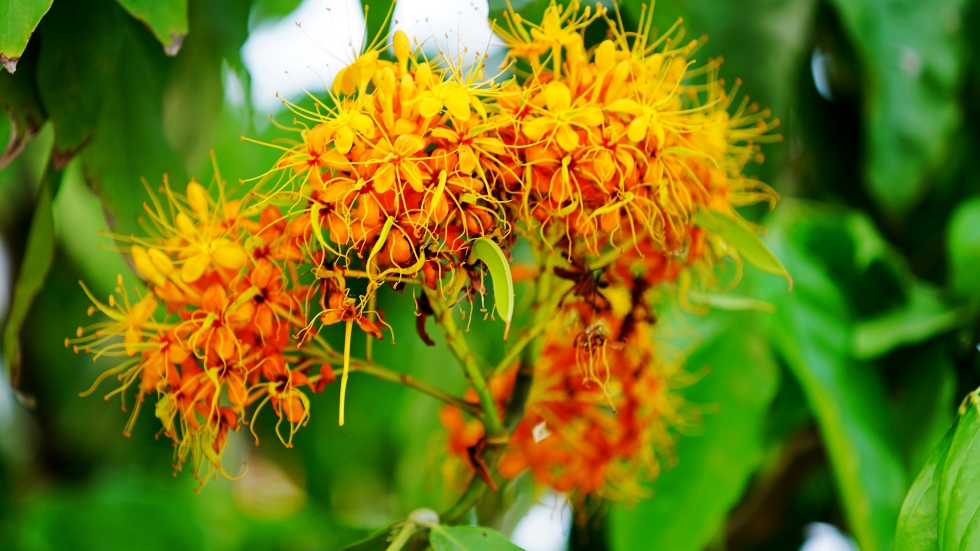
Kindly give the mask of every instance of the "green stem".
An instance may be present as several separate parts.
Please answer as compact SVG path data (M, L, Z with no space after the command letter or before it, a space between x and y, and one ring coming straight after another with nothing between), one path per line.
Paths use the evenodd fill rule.
M419 380L409 375L396 371L373 362L351 358L349 368L350 372L362 372L373 376L378 379L403 385L428 395L436 399L477 416L481 415L482 411L478 404L471 403L429 384ZM332 351L328 351L314 347L308 347L298 350L305 353L309 353L329 362L343 362L343 356ZM343 368L334 369L335 375L342 375ZM313 375L311 381L319 376Z
M477 416L482 414L481 408L476 404L464 400L435 387L416 379L409 375L392 370L370 362L351 359L351 370L363 372L374 376L379 379L404 385L415 389L439 400Z
M547 303L536 302L534 306L535 312L535 323L529 330L524 331L505 356L492 371L490 377L491 379L502 374L516 361L527 346L534 342L552 320L549 313L554 312L565 292L573 286L573 282L567 282L567 285L562 285L553 292L544 293ZM540 286L544 288L548 282L542 281Z
M564 290L560 293L556 292L553 288L555 262L557 255L555 251L543 246L538 264L540 271L535 286L535 302L532 328L540 328L539 332L530 339L532 357L536 358L540 356L543 345L543 340L539 338L540 333L549 322L555 314L555 309L563 296Z
M418 529L417 525L412 522L407 522L401 529L398 534L385 551L401 551Z
M478 395L482 411L480 418L484 425L488 439L493 440L499 440L507 435L500 419L496 404L486 380L452 315L452 310L443 303L437 292L422 286L428 298L435 317L436 324L440 329L445 337L451 352L463 368L467 379Z
M488 488L487 484L478 476L474 475L464 493L453 506L441 515L441 522L448 524L454 524L460 521L467 513L471 509L480 501Z

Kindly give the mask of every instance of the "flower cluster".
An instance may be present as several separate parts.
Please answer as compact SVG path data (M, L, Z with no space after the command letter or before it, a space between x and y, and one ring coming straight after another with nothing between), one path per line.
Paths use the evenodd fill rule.
M122 392L137 383L136 413L145 396L155 392L163 432L177 443L176 466L190 459L204 479L218 469L227 433L246 423L245 408L270 403L291 436L309 417L309 396L336 376L328 362L341 362L340 422L342 426L348 373L354 367L416 388L448 403L439 416L449 435L449 452L493 487L495 472L509 478L529 470L537 482L577 495L636 496L638 473L656 474L658 451L669 446L668 426L677 419L677 400L669 390L677 368L662 359L654 341L656 297L685 294L690 285L713 286L726 263L739 267L738 250L700 219L706 211L744 225L734 207L777 198L768 187L742 174L746 163L762 161L758 144L770 140L777 122L746 100L737 104L718 76L719 62L695 63L696 41L685 42L679 24L656 36L651 13L644 8L636 31L628 31L600 5L582 10L574 0L565 8L552 1L536 24L510 11L496 33L506 42L508 65L499 76L488 75L485 55L442 55L430 60L401 30L391 35L392 57L383 34L337 75L327 96L307 108L284 101L295 115L294 139L268 173L257 178L246 202L212 199L201 185L191 182L184 197L165 189L169 205L147 209L159 238L137 239L128 251L149 289L132 305L124 291L107 303L91 299L111 320L80 331L77 348L129 358L104 376L118 375ZM432 346L424 325L432 315L474 386L462 399L372 363L369 342L364 360L351 360L352 329L381 340L386 325L374 303L383 285L415 288L420 337ZM512 312L513 298L501 296L500 275L518 239L535 255L533 320L489 378L480 371L452 317L456 304L487 293L475 239L498 253L496 270L489 266L499 311ZM344 352L333 352L319 332L332 325L344 325ZM515 405L518 372L531 380L525 403ZM607 39L587 47L585 29L604 26Z
M505 161L511 172L521 175L521 185L507 189L504 203L518 233L560 251L565 266L552 267L555 277L575 284L546 325L540 357L529 367L534 379L522 419L511 437L498 469L503 476L514 477L529 468L536 481L564 492L597 493L616 498L638 495L637 472L657 472L656 449L668 448L667 425L677 415L669 387L675 367L661 363L654 346L651 290L696 272L705 285L719 260L738 253L694 222L702 208L736 218L735 206L776 198L768 187L741 174L747 161L761 161L757 143L777 138L767 135L777 123L745 100L732 111L732 96L717 77L717 61L699 67L691 59L698 42L682 43L683 31L676 25L658 38L653 35L651 12L643 12L637 32L626 32L620 20L612 21L602 7L581 10L574 0L567 8L551 3L539 24L529 23L513 12L505 13L507 26L494 29L505 39L518 76L499 96L495 106L510 123L498 125L509 155ZM585 46L583 29L594 23L608 25L608 38L590 49ZM443 422L448 428L480 433L471 427Z
M165 181L166 206L156 199L146 210L156 237L134 238L128 250L137 272L147 281L147 291L131 299L120 275L114 293L105 303L91 294L90 316L98 310L108 319L77 330L76 339L66 339L65 345L92 355L124 358L120 364L105 372L88 393L106 378L115 376L122 384L105 398L120 394L124 407L127 390L135 386L135 403L124 433L129 434L147 397L156 397L155 414L162 425L162 434L175 442L175 470L189 461L193 472L203 482L216 472L224 472L220 460L229 433L252 421L265 404L270 403L279 419L276 429L287 446L298 428L308 421L310 404L304 391L315 391L334 377L331 368L295 356L298 344L294 336L306 326L303 301L306 290L298 281L296 267L302 256L296 239L289 236L288 223L274 206L256 213L244 208L240 200L225 200L222 186L215 201L201 184L190 182L184 195L177 195ZM245 417L246 407L258 403L250 419ZM289 425L285 436L279 431L282 423ZM315 365L320 371L308 374Z

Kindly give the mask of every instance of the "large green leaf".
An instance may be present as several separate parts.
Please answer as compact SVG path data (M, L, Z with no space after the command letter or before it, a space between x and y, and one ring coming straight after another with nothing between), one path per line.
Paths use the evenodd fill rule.
M980 486L980 396L975 392L965 401L944 463L941 469L942 477L939 484L938 501L938 538L939 548L945 550L967 550L980 548L980 494L977 490Z
M167 60L137 23L126 16L120 8L91 0L56 4L41 26L43 39L38 78L41 96L55 126L57 159L63 164L84 145L83 163L86 178L102 197L113 231L125 235L140 231L137 219L142 215L146 192L140 180L144 178L156 187L165 173L178 188L184 185L184 167L165 138L162 116L163 77L167 69Z
M950 223L947 246L950 260L949 282L952 288L961 296L968 299L975 304L980 303L980 287L977 283L978 274L980 274L980 196L961 204L954 214Z
M897 451L895 428L888 421L888 405L882 381L869 365L853 361L850 354L853 313L842 292L824 266L794 242L791 223L774 230L773 249L794 276L797 285L793 292L776 299L777 313L773 333L778 350L804 390L824 440L848 522L862 551L887 551L891 546L895 524L905 491L906 475ZM782 218L789 219L805 210L783 208Z
M50 8L53 0L0 0L0 64L10 73L14 73L19 59L23 53L32 34L40 21Z
M21 357L20 348L20 331L35 298L40 291L51 267L55 252L55 240L52 210L52 191L61 175L61 171L49 166L42 177L24 256L14 288L12 305L3 332L3 343L4 362L9 372L10 379L16 384L18 378Z
M914 483L904 503L896 534L896 551L945 551L977 549L980 544L980 494L976 490L980 481L980 419L978 415L980 399L975 391L963 402L958 420L933 452L931 458Z
M756 312L722 313L714 312L698 324L698 335L709 325L715 327L715 336L707 337L686 362L688 371L698 372L704 367L706 375L685 393L685 399L707 410L697 434L679 437L676 451L677 465L664 471L652 486L652 498L641 501L632 507L618 506L612 512L611 538L616 549L660 549L701 551L723 525L726 515L742 495L752 474L759 466L763 456L763 426L766 412L777 388L778 371L766 340L767 315Z
M177 54L188 31L188 0L117 0L122 7L134 17L147 25L164 47L165 52L169 55L173 56Z
M520 551L520 548L499 533L489 528L477 526L453 526L433 525L430 529L429 541L435 551Z
M864 59L867 78L865 112L868 151L867 170L871 193L886 210L900 214L908 211L923 195L929 174L943 162L953 133L959 124L958 91L963 60L958 32L961 27L961 11L966 2L962 0L881 1L877 0L832 0L846 28Z
M938 526L937 522L939 493L939 484L942 476L942 472L955 430L955 426L933 452L929 460L916 479L906 498L901 510L895 540L894 551L939 551L938 542Z
M924 345L905 348L901 352L889 355L882 362L897 383L894 404L896 426L901 427L899 438L908 472L917 473L929 459L933 449L946 433L955 418L955 401L957 381L955 358L947 339L935 339Z
M113 5L89 0L79 0L57 4L39 28L42 46L38 62L37 83L40 97L54 125L56 137L55 146L57 154L65 160L76 153L92 136L103 104L105 88L111 85L116 78L115 71L121 48L121 28L125 29L124 13Z
M166 83L163 95L163 116L164 130L168 141L184 161L189 173L203 179L204 174L211 174L211 163L207 153L216 146L225 92L222 81L224 71L240 66L239 52L246 38L249 12L247 3L237 2L228 3L221 0L201 0L190 5L190 31ZM247 147L240 142L241 131L235 137L237 146L234 157L244 156ZM219 157L222 168L229 155ZM237 181L238 177L230 177L229 181ZM254 173L239 177L252 177Z

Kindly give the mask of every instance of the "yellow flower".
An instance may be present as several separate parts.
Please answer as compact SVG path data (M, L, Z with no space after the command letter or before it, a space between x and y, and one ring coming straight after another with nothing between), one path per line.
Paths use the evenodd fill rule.
M562 149L571 152L579 146L580 138L576 129L595 134L604 120L601 108L594 104L580 98L574 106L568 86L561 82L554 81L547 84L543 90L544 106L540 111L536 112L538 116L525 122L522 126L522 132L529 139L535 142L541 141L546 135L554 138Z

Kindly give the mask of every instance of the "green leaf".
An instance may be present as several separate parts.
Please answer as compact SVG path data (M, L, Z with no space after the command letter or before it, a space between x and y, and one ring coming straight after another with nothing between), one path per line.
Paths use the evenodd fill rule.
M431 525L429 541L434 551L521 551L519 547L515 545L502 535L490 528L475 526L455 526Z
M15 73L18 61L25 50L31 36L38 24L51 7L53 0L0 0L0 55L0 63L10 73Z
M678 438L676 451L677 465L663 472L651 488L652 497L632 506L616 506L611 513L611 538L615 549L668 549L672 551L699 551L705 548L723 525L728 512L740 499L752 475L762 462L764 449L763 427L768 409L778 387L778 370L768 345L766 335L769 316L755 312L724 313L714 312L699 319L695 335L704 336L704 341L686 361L687 369L695 373L704 368L706 375L684 393L684 399L702 406L707 411L696 434Z
M695 223L710 232L719 236L730 245L734 247L742 258L755 267L764 272L785 277L792 284L792 279L780 261L746 222L737 216L731 217L718 213L710 213L705 208L697 212Z
M29 232L23 261L14 287L11 308L3 332L3 345L4 359L12 385L16 385L19 375L20 359L20 331L35 298L41 289L53 262L55 251L55 239L52 209L52 191L62 172L49 165L41 179L36 205Z
M883 362L897 387L893 392L896 426L901 427L899 438L908 472L917 473L929 459L933 449L946 433L956 417L955 402L957 379L956 355L947 339L936 339L924 345L907 348L898 353L888 356Z
M965 0L930 0L887 2L876 0L833 0L845 27L865 61L866 75L865 123L868 152L867 168L870 191L882 207L896 214L906 213L922 197L931 172L943 163L953 134L959 125L959 85L963 62L959 32Z
M504 335L505 341L513 318L514 290L512 276L509 263L503 252L497 244L490 239L482 237L473 240L468 260L469 264L474 264L478 261L482 261L487 267L490 273L492 281L496 308L505 323L505 331Z
M801 67L807 66L813 46L813 27L815 9L819 3L815 0L740 0L736 1L688 0L669 2L657 0L655 15L663 8L679 2L686 6L685 26L690 30L685 37L692 40L707 34L708 39L694 56L700 63L710 59L723 60L719 74L730 86L740 80L739 96L747 95L763 109L770 109L775 117L784 122L798 115L797 101ZM780 172L789 160L789 146L792 140L786 138L783 142L762 146L767 161L758 167L749 167L762 181L773 183L781 178ZM637 5L645 0L631 0ZM779 129L788 138L784 127Z
M940 549L963 550L980 548L980 494L977 490L980 484L980 401L976 390L965 401L949 447L946 459L942 467L942 477L939 484L938 505L938 541Z
M722 294L706 293L701 293L692 291L688 293L688 298L693 304L709 306L721 310L737 311L748 310L755 310L763 312L771 313L775 311L774 305L751 297L739 296L727 293Z
M188 32L188 11L187 0L117 0L120 5L131 15L147 25L163 46L167 55L175 56L180 49L183 41Z
M939 488L942 472L955 430L955 425L934 450L929 460L916 479L905 500L900 513L895 540L894 551L939 551L938 540L938 512Z
M37 48L33 46L19 63L20 71L14 75L0 70L0 110L5 112L0 117L9 116L11 132L7 140L0 141L0 170L16 158L41 127L47 117L39 99L36 87Z
M239 51L247 37L248 3L229 3L218 0L201 0L190 5L190 31L168 77L163 96L163 117L164 129L168 142L182 158L190 174L210 173L211 163L207 157L210 149L215 149L224 99L223 72L240 65ZM240 143L241 131L235 136L238 142L234 157L243 155L245 147ZM224 161L231 156L219 157L224 175ZM227 69L223 68L223 60L227 60ZM241 177L253 177L255 172ZM237 177L228 181L237 181Z
M55 126L57 160L62 166L84 145L82 159L87 180L102 198L113 231L123 235L142 231L138 222L148 195L141 182L144 178L156 188L166 173L178 190L185 184L184 166L167 141L163 129L162 103L163 79L169 63L145 32L118 7L88 0L57 3L41 27L43 38L38 79L41 96Z
M894 426L888 422L888 404L883 383L869 365L853 361L850 353L852 336L850 329L853 313L842 292L821 263L788 239L787 234L792 235L792 228L779 225L774 230L773 247L797 278L795 291L776 299L777 314L773 324L773 334L777 348L803 389L826 445L838 490L848 522L862 551L888 551L891 547L895 524L905 491L906 475L897 450L897 437ZM782 214L785 219L797 211L784 208Z
M353 543L342 548L341 551L383 551L387 548L389 539L391 538L391 528L386 528L373 535Z
M279 19L289 14L299 6L301 0L254 0L251 7L251 13L249 16L249 22L252 27L268 20Z
M91 139L103 104L103 89L116 79L115 70L121 47L120 27L125 27L124 12L111 4L107 6L92 0L74 0L70 2L59 2L40 26L41 44L37 73L38 92L55 128L55 151L63 164Z
M938 290L924 283L918 283L912 288L910 298L907 304L877 317L859 322L854 328L854 356L860 359L868 359L881 356L899 347L923 342L960 326L969 320L969 311L964 308L955 308L948 305L940 298Z
M949 283L953 290L961 296L968 299L975 305L980 303L980 288L977 284L977 276L980 272L980 197L975 197L961 204L953 215L949 228L947 248L949 253L950 263Z

